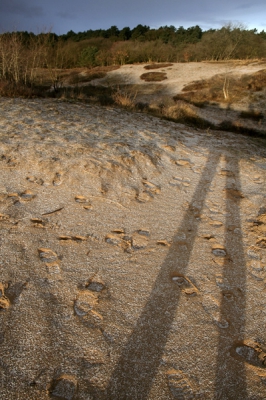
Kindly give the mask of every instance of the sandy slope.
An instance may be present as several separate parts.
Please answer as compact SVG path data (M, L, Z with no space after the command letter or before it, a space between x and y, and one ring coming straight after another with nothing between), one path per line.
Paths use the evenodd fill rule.
M228 133L208 133L140 114L131 114L120 110L70 104L49 100L0 99L0 264L1 348L0 369L1 399L159 399L266 399L266 373L264 363L266 352L265 323L266 233L266 148L251 139Z
M143 73L155 71L158 72L165 72L167 75L167 79L160 82L158 86L159 93L166 95L173 96L182 91L183 87L195 80L202 80L209 79L218 74L227 74L228 76L235 75L239 76L245 74L251 74L256 72L265 68L265 62L239 62L201 62L179 63L173 63L171 66L148 71L143 67L148 64L132 65L123 65L118 69L110 72L103 78L92 81L92 83L97 84L107 85L111 84L116 85L123 84L134 85L140 85L146 88L147 91L150 86L152 86L154 90L154 83L143 81L140 77Z

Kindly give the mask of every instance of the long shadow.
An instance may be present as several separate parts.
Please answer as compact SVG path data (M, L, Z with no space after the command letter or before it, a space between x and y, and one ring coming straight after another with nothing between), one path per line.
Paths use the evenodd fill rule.
M173 242L170 248L167 256L158 275L149 298L126 345L111 377L107 390L105 393L107 399L146 399L149 393L163 353L171 326L175 316L178 305L180 295L180 291L177 284L171 279L173 273L177 273L182 276L185 275L200 221L199 216L203 208L205 199L216 171L216 167L219 161L217 154L210 154L206 163L204 170L198 183L187 211L184 216L177 232L173 238ZM186 236L185 245L180 242L180 238L184 238L184 233Z
M220 329L216 367L215 399L236 399L242 400L247 399L247 389L246 385L244 360L238 359L237 362L234 358L234 344L239 343L244 339L245 316L246 269L242 237L240 211L241 191L239 172L238 160L234 158L227 159L228 172L233 170L236 186L232 188L232 177L229 176L226 181L226 228L225 245L227 252L227 256L224 261L223 268L223 288L221 296L220 315L220 319L227 320L229 324L228 329Z

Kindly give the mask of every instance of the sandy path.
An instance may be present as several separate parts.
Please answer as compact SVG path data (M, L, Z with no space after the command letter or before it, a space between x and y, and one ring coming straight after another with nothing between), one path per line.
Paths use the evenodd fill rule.
M44 100L0 99L0 283L1 354L0 365L1 399L145 399L266 399L266 339L265 335L266 229L266 148L251 139L228 133L208 133L140 114L132 114L119 110Z

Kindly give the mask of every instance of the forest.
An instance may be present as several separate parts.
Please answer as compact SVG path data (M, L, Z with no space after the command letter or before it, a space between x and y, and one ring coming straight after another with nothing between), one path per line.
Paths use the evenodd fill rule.
M67 34L59 36L51 32L35 34L30 32L8 32L0 34L0 80L29 85L33 85L36 79L38 68L55 69L67 69L81 67L92 68L98 66L107 66L151 62L186 62L215 61L247 59L261 59L266 58L266 31L259 32L255 29L247 30L242 26L229 24L219 29L211 29L204 32L198 25L187 28L170 26L163 26L158 29L153 29L145 25L138 25L132 29L125 27L119 30L115 25L106 30L92 30L76 33L70 30Z

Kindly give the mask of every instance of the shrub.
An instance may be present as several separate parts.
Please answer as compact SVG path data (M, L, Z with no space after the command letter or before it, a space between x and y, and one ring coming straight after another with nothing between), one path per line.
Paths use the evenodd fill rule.
M147 72L149 73L145 73L140 76L141 79L147 82L158 82L167 79L167 77L166 73L162 72Z
M113 94L112 98L117 105L128 108L134 108L135 104L135 100L137 93L129 90L122 90L118 87Z

